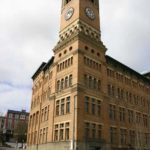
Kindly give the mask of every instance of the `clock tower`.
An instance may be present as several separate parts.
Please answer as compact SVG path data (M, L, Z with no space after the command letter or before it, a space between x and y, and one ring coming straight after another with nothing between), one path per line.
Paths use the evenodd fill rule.
M63 81L60 79L71 74L72 80L72 85L69 90L61 90L55 95L57 100L65 94L71 95L71 112L70 116L66 116L66 120L67 119L71 120L70 124L71 126L71 132L70 137L72 150L90 150L90 147L93 147L93 150L99 150L104 145L101 145L102 137L99 135L95 135L96 140L89 141L91 135L88 135L88 132L85 131L86 127L88 130L88 125L92 125L92 122L96 122L96 127L94 123L93 128L95 127L97 131L103 126L102 117L96 108L100 109L100 105L102 104L106 91L106 83L105 78L106 74L106 63L105 56L106 48L103 44L101 40L100 24L99 5L99 0L62 0L61 17L60 29L59 36L59 41L53 50L55 55L54 61L57 66L57 81L60 81L57 86L65 84L65 78ZM90 103L92 102L93 108L89 108ZM92 112L94 116L90 115Z

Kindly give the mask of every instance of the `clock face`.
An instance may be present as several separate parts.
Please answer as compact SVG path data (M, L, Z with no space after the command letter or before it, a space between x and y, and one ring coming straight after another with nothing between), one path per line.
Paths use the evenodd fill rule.
M67 10L64 17L65 17L65 20L69 20L72 16L74 12L74 8L70 7L72 8L67 9Z
M95 15L93 10L91 8L87 7L85 10L86 15L91 19L94 20L95 19Z

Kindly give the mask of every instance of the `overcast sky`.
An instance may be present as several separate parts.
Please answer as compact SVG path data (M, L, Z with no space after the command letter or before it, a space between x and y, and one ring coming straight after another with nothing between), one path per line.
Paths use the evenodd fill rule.
M18 110L25 109L30 110L30 106L32 82L31 77L41 63L43 61L47 61L53 54L52 50L58 40L60 17L61 0L0 0L0 71L0 112L4 112L8 109L13 109ZM100 0L101 24L102 40L108 49L107 54L139 72L150 71L150 0Z

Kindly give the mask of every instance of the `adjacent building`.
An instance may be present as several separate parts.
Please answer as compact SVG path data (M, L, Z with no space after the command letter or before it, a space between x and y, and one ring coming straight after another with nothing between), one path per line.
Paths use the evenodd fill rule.
M61 19L60 30L59 35L60 39L56 46L53 48L54 56L47 62L43 62L32 77L33 81L31 108L29 119L28 134L28 150L98 150L102 149L106 150L115 149L142 149L146 150L150 149L150 82L149 73L143 75L137 72L109 56L106 55L107 48L106 48L101 40L99 6L99 0L62 0Z
M5 117L4 116L0 116L0 133L4 132L3 131L5 121Z
M6 138L6 140L8 140L13 137L13 136L15 133L15 131L18 126L17 126L20 121L26 123L28 123L29 113L25 111L27 110L25 110L19 111L13 110L8 110L5 117L5 122L4 129L3 131Z

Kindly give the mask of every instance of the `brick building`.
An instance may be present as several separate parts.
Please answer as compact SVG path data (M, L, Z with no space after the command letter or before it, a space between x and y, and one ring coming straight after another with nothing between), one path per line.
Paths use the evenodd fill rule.
M15 134L15 129L16 129L19 122L21 121L27 123L28 123L29 113L24 110L20 111L12 110L8 110L6 114L5 119L4 129L3 131L5 135L7 141L8 140Z
M28 149L31 150L80 150L121 149L150 149L150 86L149 73L143 75L137 72L109 56L106 55L106 48L101 40L99 8L99 0L62 0L61 21L59 36L60 40L54 48L54 55L47 63L43 62L32 77L33 81L33 89L29 122L28 131Z

